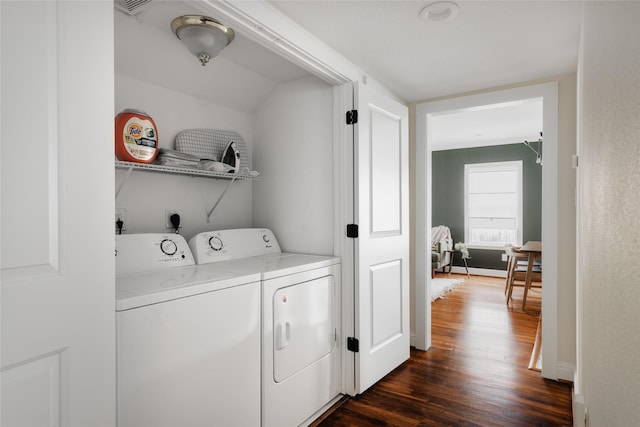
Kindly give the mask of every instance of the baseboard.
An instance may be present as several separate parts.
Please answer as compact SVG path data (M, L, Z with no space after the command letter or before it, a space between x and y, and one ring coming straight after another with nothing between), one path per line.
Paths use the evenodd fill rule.
M575 393L575 391L572 391L572 401L573 423L573 427L586 427L588 422L588 415L583 395Z
M421 351L428 351L428 349L426 350L419 348L416 345L416 337L415 332L411 332L410 337L410 347L414 348Z
M300 427L314 427L320 424L325 419L330 415L349 399L349 396L340 394L333 399L325 405L319 410L306 420L300 424Z
M496 277L506 278L507 273L506 270L500 270L490 269L478 268L468 267L469 274L481 276ZM459 266L453 266L452 273L464 274L468 273L466 272L465 267Z
M416 342L416 337L415 332L411 332L410 335L410 346L415 348L416 347L415 340Z
M576 370L575 365L569 363L563 362L557 362L557 375L558 379L570 382L574 382L575 372Z

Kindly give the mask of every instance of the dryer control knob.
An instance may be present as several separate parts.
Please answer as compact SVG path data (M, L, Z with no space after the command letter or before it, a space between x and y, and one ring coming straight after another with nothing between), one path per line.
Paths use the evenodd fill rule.
M216 252L221 250L225 246L224 245L222 241L219 237L215 236L214 236L209 239L209 245L212 250L216 251Z
M174 255L177 251L177 244L173 241L170 239L165 239L161 241L160 246L161 251L165 254L170 256Z

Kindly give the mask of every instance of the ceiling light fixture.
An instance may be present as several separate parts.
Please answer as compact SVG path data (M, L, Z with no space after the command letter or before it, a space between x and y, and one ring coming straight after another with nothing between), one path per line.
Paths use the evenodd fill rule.
M448 1L441 1L439 2L431 3L425 7L420 11L419 16L430 21L442 21L451 20L457 16L459 10L459 6L456 3Z
M536 153L536 163L540 165L542 165L542 145L543 141L542 137L543 133L541 131L540 134L540 138L536 141L528 141L526 140L522 142L529 148ZM532 144L536 144L536 148L533 147Z
M209 17L197 15L186 15L175 18L171 24L171 29L175 34L185 45L190 52L198 58L203 66L204 66L234 39L234 30Z

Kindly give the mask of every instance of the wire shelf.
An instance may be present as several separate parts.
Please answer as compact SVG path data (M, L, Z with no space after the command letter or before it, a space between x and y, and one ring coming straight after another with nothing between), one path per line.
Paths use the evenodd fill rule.
M131 162L121 161L115 161L115 167L121 169L126 169L152 171L166 173L214 178L221 179L233 179L234 177L237 179L260 180L259 176L254 176L247 174L240 173L236 174L222 172L208 171L191 168L180 167L151 164Z

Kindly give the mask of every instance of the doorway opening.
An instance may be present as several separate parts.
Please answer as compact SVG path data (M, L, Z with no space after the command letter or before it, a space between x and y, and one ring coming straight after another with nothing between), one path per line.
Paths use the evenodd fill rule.
M541 240L543 244L543 263L545 267L545 283L542 290L543 304L542 303L543 352L542 375L546 378L557 379L557 290L558 272L557 257L558 249L557 226L557 173L558 97L557 83L543 84L418 104L416 108L416 184L415 189L416 211L416 236L414 249L416 258L415 267L416 298L415 315L415 347L427 350L431 345L431 269L427 262L431 260L430 248L431 232L432 225L433 193L432 189L434 117L448 113L459 111L481 111L489 106L502 105L510 103L521 103L525 100L542 99L542 130L544 137L541 201L542 206L541 219L542 227Z
M531 322L537 324L540 313L539 301L532 300L533 294L539 298L539 288L532 287L525 310L520 308L525 294L519 282L512 293L502 286L507 295L502 295L497 287L487 288L487 294L478 294L468 289L484 283L479 276L491 276L494 284L501 281L495 277L507 277L506 245L521 247L525 242L541 240L541 202L542 166L537 160L537 156L527 143L540 140L539 135L542 128L542 98L513 102L435 114L431 117L432 179L432 268L439 265L438 260L443 257L439 249L448 244L452 246L445 254L454 267L442 266L441 271L466 274L469 270L474 276L453 276L465 283L467 299L473 296L481 298L476 301L467 301L469 311L479 316L470 316L465 320L474 327L494 323L509 333L512 319L532 317ZM507 358L512 357L513 347L503 345L503 340L488 342L487 347ZM436 273L431 287L432 301L448 274ZM489 311L489 291L494 292L490 300L494 302L506 298L506 311ZM439 336L443 327L448 328L434 315L432 319L434 337ZM438 231L444 226L448 230L453 241L441 242ZM432 312L438 314L441 302L436 302ZM461 245L465 246L468 259L464 259ZM500 303L496 309L505 310ZM437 348L438 342L434 339L433 345ZM534 347L533 335L530 346Z
M542 167L527 143L539 139L542 127L542 98L535 98L512 102L438 113L431 116L431 135L430 142L432 161L430 176L432 184L432 226L447 226L455 243L463 242L470 253L472 270L481 275L504 276L506 263L502 256L506 245L521 246L527 241L541 241L541 181ZM462 266L460 252L453 254L456 268Z

